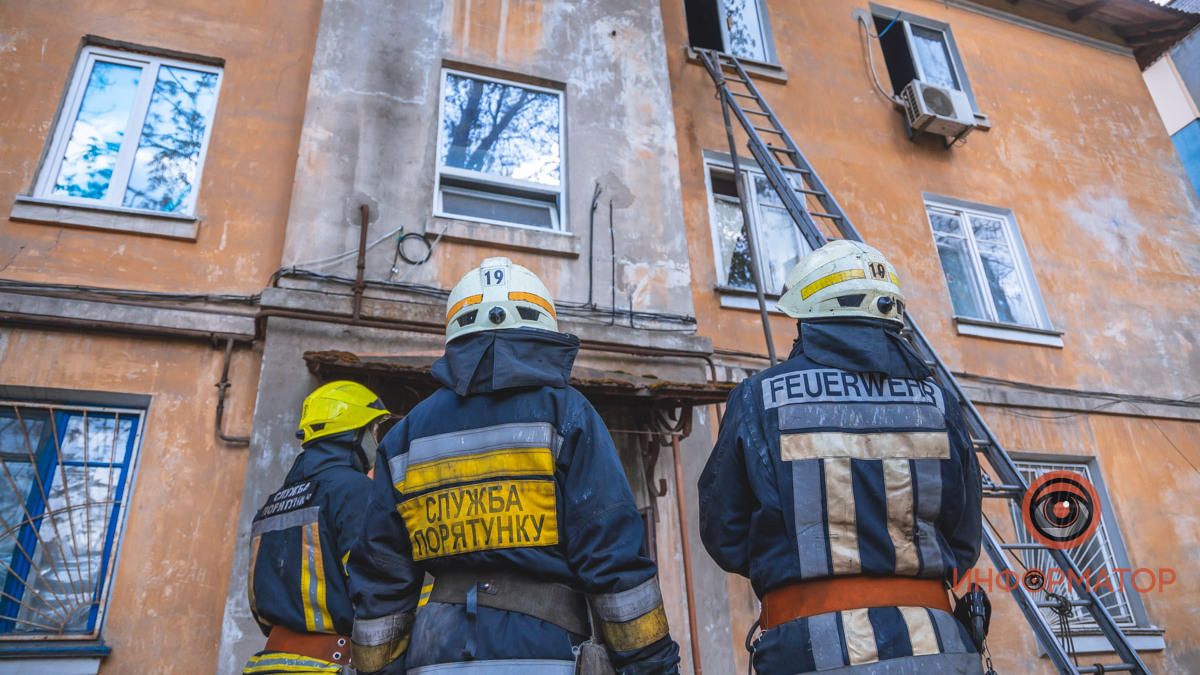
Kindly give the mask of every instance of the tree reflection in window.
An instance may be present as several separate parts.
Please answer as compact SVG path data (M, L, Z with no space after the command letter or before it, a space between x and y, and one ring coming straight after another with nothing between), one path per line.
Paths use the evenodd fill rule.
M202 72L176 67L162 66L159 72L140 137L124 199L123 206L169 212L179 211L187 205L193 189L205 137L216 102L217 74L209 72Z
M555 94L533 90L510 84L484 80L448 73L443 92L441 159L444 166L546 185L560 185L561 179L560 116L559 97Z
M106 195L121 148L134 99L138 89L142 67L106 62L97 62L91 72L68 140L62 156L59 171L52 189L52 194L91 199L102 199Z
M764 27L766 23L760 13L761 8L760 0L724 0L725 18L728 40L727 51L739 57L760 61L769 61Z

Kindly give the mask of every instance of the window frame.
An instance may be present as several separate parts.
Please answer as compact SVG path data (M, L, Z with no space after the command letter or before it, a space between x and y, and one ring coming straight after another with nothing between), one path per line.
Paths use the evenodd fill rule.
M933 225L931 213L935 211L957 213L971 260L971 266L987 316L982 318L961 315L954 306L944 268L938 254L938 260L954 318L968 322L982 322L1017 331L1056 332L1050 319L1014 214L1011 210L923 193L923 207L936 250L939 233ZM999 320L983 263L969 219L970 213L1002 221L1005 240L1012 254L1015 269L1030 303L1030 308L1037 322L1035 326Z
M909 58L913 66L916 78L933 86L939 86L929 82L925 78L922 65L916 51L912 30L913 25L941 33L959 86L959 90L966 94L977 117L982 117L954 36L950 24L871 2L870 7L871 17L889 21L894 20L902 24ZM895 91L896 96L901 92Z
M754 63L760 63L775 66L779 65L779 61L769 15L766 4L766 0L745 0L749 3L753 3L756 7L762 29L761 34L765 49L764 60L760 60L748 57L737 56L737 58ZM714 0L717 4L720 28L723 46L722 52L733 55L730 46L728 19L726 0Z
M740 179L733 175L732 161L723 156L716 156L706 151L703 163L705 184L708 200L709 228L717 280L716 288L717 292L734 294L753 293L753 288L748 289L730 285L725 277L727 271L722 263L720 240L716 228L716 203L721 200L736 205L741 214L739 198L726 195L719 195L714 191L712 177L714 171L731 177L736 181L740 180L741 193L750 198L749 207L754 220L752 229L760 255L763 250L763 243L761 239L761 206L757 191L751 181L755 178L762 178L766 180L765 174L753 160L739 157L742 175ZM765 298L776 300L782 295L782 289L776 290L763 287ZM801 257L806 254L807 244L797 229L795 233ZM764 285L769 282L759 260ZM767 208L782 208L774 205Z
M194 216L211 138L217 117L224 72L223 66L135 51L130 51L89 44L82 48L77 59L39 172L32 191L35 198L49 202L99 209L162 216L189 217ZM214 106L201 143L193 189L188 197L185 208L172 212L124 206L123 201L132 171L134 160L160 69L165 66L215 74L217 79L214 91ZM120 149L105 198L99 200L52 193L53 188L94 67L100 61L142 67L139 84L134 96ZM146 76L152 70L153 77Z
M1093 484L1100 500L1101 520L1098 530L1103 530L1105 542L1111 554L1111 558L1106 557L1105 563L1112 569L1133 569L1124 537L1116 517L1115 510L1097 458L1093 456L1023 452L1011 454L1018 471L1042 469L1046 471L1061 469L1074 470L1082 474ZM1127 631L1161 635L1162 631L1151 621L1139 593L1121 587L1122 596L1129 610L1130 620L1124 621L1113 618ZM1086 619L1080 621L1072 617L1069 624L1072 632L1076 634L1077 647L1080 639L1100 632L1098 626ZM1023 521L1019 512L1021 504L1009 502L1009 515L1018 533L1024 531ZM1153 641L1137 647L1138 649L1162 650L1161 639L1157 645ZM1059 629L1048 613L1046 618L1057 635ZM1094 654L1096 650L1080 649Z
M101 555L96 586L92 591L96 601L89 613L89 631L76 633L18 632L14 630L20 610L13 617L0 620L5 632L0 632L0 652L7 651L5 646L21 643L34 643L47 645L47 652L55 651L53 644L100 640L108 613L108 604L116 575L128 517L130 513L141 453L147 411L146 407L77 402L63 402L41 398L9 397L0 392L0 409L42 409L47 411L47 419L55 419L46 439L40 441L34 466L39 477L39 490L49 490L54 483L60 466L106 466L124 473L111 494L113 502ZM71 418L82 414L84 420L91 415L114 419L114 439L119 437L118 420L131 419L131 429L123 451L115 454L112 462L69 460L58 461ZM40 523L48 512L44 502L36 516L27 506L34 493L32 486L22 509ZM12 605L21 606L20 600L0 597L0 606L9 609ZM6 568L0 575L0 585L7 586L12 568ZM19 582L24 588L21 595L28 589L27 580L31 570L27 569ZM37 534L38 542L29 555L35 558L42 543ZM41 456L53 447L56 456L45 460ZM22 522L17 537L30 526L28 522ZM37 468L43 461L49 462L46 467ZM43 474L47 474L51 481L48 485ZM15 546L12 555L18 555ZM12 484L3 485L11 490Z
M435 120L437 127L435 154L435 173L433 203L433 213L435 217L526 229L542 232L568 232L566 214L568 199L568 158L566 142L566 91L513 79L507 79L444 65L441 71L438 90L438 111ZM445 88L451 75L525 89L555 95L558 101L560 180L556 189L545 184L509 178L472 170L445 166L443 162L442 149L445 136L443 117L445 111ZM553 228L448 212L443 208L442 191L446 188L483 194L490 198L511 203L549 205ZM443 176L468 184L443 186ZM529 193L548 196L553 199L544 201L528 197Z

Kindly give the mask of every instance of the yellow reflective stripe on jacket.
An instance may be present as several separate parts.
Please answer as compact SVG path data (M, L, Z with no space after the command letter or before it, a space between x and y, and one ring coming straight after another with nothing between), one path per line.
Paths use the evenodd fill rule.
M854 279L865 279L865 272L861 269L851 269L832 273L816 280L807 285L801 289L801 295L802 299L806 299L817 292L829 286L849 280Z
M297 673L338 674L342 672L341 666L328 661L294 653L286 652L269 651L252 656L247 663L243 671L243 675L270 675L274 673Z
M301 577L301 587L300 591L306 628L310 632L328 632L332 630L326 601L325 574L319 536L319 524L314 522L302 528Z
M405 478L395 486L400 492L415 493L454 483L506 476L554 476L554 458L549 448L520 448L516 449L501 449L431 461L408 466Z

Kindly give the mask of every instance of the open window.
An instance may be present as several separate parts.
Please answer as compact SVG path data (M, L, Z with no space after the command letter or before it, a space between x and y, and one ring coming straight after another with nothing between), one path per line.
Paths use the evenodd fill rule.
M452 70L443 71L435 209L436 215L488 223L556 230L562 229L562 213L565 197L564 125L562 91Z
M690 43L693 48L712 49L728 53L743 59L771 64L778 63L764 0L684 0Z
M911 131L938 134L954 140L960 139L977 126L986 126L986 117L979 114L978 107L949 24L925 18L910 13L871 4L872 18L894 95L903 102Z

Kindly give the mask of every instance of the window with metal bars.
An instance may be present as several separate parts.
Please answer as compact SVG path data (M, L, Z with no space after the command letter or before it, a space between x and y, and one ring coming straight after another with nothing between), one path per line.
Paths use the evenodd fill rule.
M123 408L50 404L0 399L0 579L0 638L87 638L99 635L137 456L144 410Z
M1117 624L1127 627L1147 627L1149 623L1143 606L1135 591L1129 587L1129 573L1124 574L1125 585L1120 584L1117 569L1129 570L1131 565L1110 507L1111 503L1095 461L1055 459L1037 460L1026 458L1017 460L1016 464L1026 481L1031 482L1050 471L1070 471L1083 475L1095 488L1102 501L1099 525L1087 542L1066 551L1082 574L1088 578L1100 599ZM1046 549L1020 550L1019 555L1027 569L1047 570L1057 567ZM1085 607L1073 607L1067 619L1071 630L1085 634L1100 630ZM1023 524L1020 502L1010 501L1009 506L1018 542L1024 544L1037 543ZM1051 608L1042 608L1050 625L1057 626L1058 617ZM1035 600L1041 602L1050 600L1046 589L1034 592ZM1064 588L1061 582L1053 590L1063 594Z

